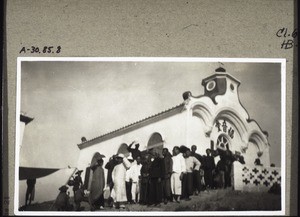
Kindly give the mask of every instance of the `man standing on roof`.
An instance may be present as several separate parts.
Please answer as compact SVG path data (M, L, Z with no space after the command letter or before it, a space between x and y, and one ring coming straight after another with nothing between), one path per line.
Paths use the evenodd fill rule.
M182 185L181 181L183 177L184 173L186 173L186 167L185 160L180 152L180 150L178 146L175 146L173 149L173 155L172 159L173 163L171 181L171 187L174 198L177 203L179 203L179 197L182 193Z
M137 141L134 141L128 146L127 150L131 153L134 160L137 160L135 159L139 156L141 156L141 151L139 150L139 146L140 146L138 142ZM135 148L133 149L132 147L135 143Z

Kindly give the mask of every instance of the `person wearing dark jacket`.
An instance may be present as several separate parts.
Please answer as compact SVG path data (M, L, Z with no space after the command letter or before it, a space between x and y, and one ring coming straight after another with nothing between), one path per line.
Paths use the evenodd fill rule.
M132 157L135 161L137 157L140 156L141 156L141 151L139 149L139 145L140 147L139 143L138 143L135 141L134 141L128 146L127 150L132 154ZM135 148L133 149L132 147L135 143Z
M113 186L112 176L112 172L114 168L118 163L116 159L116 157L117 156L113 155L106 164L105 167L105 169L109 170L107 172L107 182L106 182L110 189L110 191L112 190Z
M83 183L82 179L81 174L83 171L84 170L79 170L75 173L76 175L74 179L74 183L73 188L74 197L75 197L76 191L80 189L83 184Z
M149 198L148 205L152 205L159 206L162 201L162 179L164 175L164 163L162 157L160 154L159 150L155 149L152 149L153 157L151 158L151 162L149 170Z
M169 202L167 201L172 201L171 186L171 181L170 179L172 174L173 162L171 153L169 152L167 148L164 148L162 154L163 154L164 170L163 180L162 181L163 195L162 195L164 203L166 204Z
M210 149L206 149L206 154L207 154L204 159L205 163L204 164L203 170L204 168L204 174L205 186L208 190L209 187L210 189L214 188L213 183L213 172L216 166L215 164L214 157L211 156L211 151Z
M57 209L57 211L69 211L73 208L72 207L69 201L69 194L68 196L67 191L68 187L64 185L65 186L61 186L59 189L60 192L55 201L54 205Z
M139 203L142 205L146 205L148 203L149 187L149 177L150 161L151 163L149 154L145 154L143 160L142 159L141 176L141 180L140 195L140 199Z

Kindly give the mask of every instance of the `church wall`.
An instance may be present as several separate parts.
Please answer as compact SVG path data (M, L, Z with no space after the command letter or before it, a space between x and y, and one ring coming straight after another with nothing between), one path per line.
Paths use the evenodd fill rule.
M99 143L83 149L80 152L78 163L78 169L84 170L82 176L84 179L85 173L85 168L88 167L92 159L93 155L97 152L105 155L104 162L104 166L112 155L116 154L119 148L122 143L126 143L128 146L132 141L137 140L140 145L140 150L146 150L148 142L152 134L156 132L160 133L164 141L164 147L168 148L171 153L174 146L179 146L185 144L187 140L186 131L186 111L183 112L170 117L148 125L138 129ZM104 171L107 172L107 170Z

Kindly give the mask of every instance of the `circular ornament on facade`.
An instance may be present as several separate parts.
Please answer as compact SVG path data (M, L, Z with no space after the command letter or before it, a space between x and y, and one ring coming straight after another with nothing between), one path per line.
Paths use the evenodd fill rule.
M216 82L214 81L209 81L206 86L207 91L212 91L216 86Z

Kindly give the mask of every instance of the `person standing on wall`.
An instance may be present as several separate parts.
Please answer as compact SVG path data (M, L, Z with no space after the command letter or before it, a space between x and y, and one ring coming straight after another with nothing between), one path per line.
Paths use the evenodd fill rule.
M171 181L171 185L172 193L176 202L179 203L180 197L180 196L182 193L182 185L181 181L183 177L184 173L186 173L186 167L185 160L180 152L180 150L178 146L175 146L173 149L173 155L172 159L173 163Z

